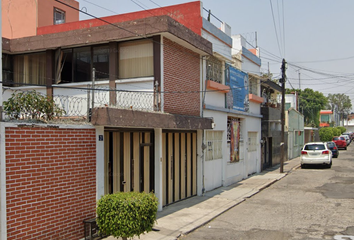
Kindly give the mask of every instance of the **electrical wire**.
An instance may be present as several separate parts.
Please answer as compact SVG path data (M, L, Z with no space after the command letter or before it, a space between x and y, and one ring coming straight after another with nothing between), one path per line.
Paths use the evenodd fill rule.
M274 16L274 12L273 9L272 0L268 0L270 1L270 5L273 19L273 21L275 32L277 42L280 55L283 56L281 50L279 42L279 39L277 30Z

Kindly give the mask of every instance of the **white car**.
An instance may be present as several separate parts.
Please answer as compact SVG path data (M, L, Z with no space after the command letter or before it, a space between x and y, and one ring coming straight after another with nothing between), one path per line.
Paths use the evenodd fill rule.
M301 168L308 164L326 165L329 168L331 168L332 162L332 153L325 142L310 142L305 144L301 151L300 161L301 165Z
M349 135L343 135L345 134L341 135L340 137L344 137L346 139L347 145L348 146L349 146L351 141Z

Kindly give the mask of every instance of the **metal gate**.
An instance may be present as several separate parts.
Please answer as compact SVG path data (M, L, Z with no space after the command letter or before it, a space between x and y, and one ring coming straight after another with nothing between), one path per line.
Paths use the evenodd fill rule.
M154 190L154 135L152 131L107 131L105 134L104 144L105 142L105 194L119 192L128 192L132 191L143 192L141 191L150 192Z
M163 206L167 205L186 198L197 195L197 132L163 132L162 140L163 148L162 147L163 155L162 161L163 197Z

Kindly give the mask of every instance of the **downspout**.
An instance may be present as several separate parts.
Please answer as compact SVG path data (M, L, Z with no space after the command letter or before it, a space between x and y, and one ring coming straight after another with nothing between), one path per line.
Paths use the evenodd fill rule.
M204 142L205 134L205 129L203 129L202 134L202 146L201 144L202 152L201 158L202 162L202 194L204 197L205 189L205 153L206 146ZM202 56L202 74L201 72L202 78L202 103L201 116L203 119L204 115L205 96L206 94L206 79L204 79L204 66L205 56Z

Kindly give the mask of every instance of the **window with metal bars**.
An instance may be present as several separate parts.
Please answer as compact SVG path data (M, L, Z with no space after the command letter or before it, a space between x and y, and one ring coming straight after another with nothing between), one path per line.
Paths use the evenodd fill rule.
M211 80L219 83L223 83L222 78L223 74L222 73L222 62L215 57L211 56L207 59L207 80Z

